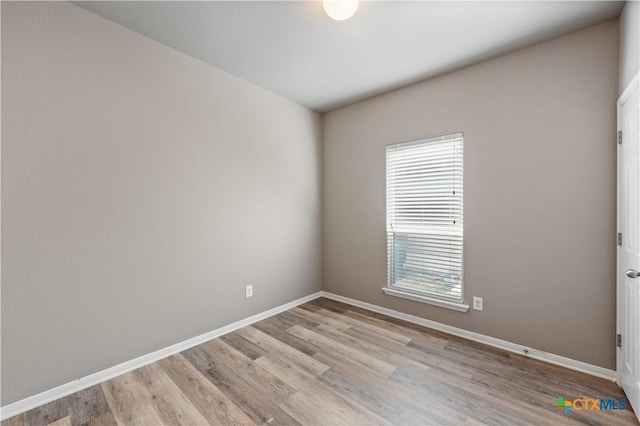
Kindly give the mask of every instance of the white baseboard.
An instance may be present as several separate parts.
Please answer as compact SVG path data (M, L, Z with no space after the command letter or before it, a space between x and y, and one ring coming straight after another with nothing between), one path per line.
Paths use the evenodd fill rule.
M490 346L549 363L609 380L616 381L616 372L611 370L569 358L549 353L492 337L451 326L401 312L327 292L322 292L322 296L334 300L365 309L395 318L430 328Z
M47 403L111 379L185 350L200 344L272 316L322 296L324 292L317 292L252 316L209 332L120 364L84 377L10 404L0 407L0 420L4 420Z

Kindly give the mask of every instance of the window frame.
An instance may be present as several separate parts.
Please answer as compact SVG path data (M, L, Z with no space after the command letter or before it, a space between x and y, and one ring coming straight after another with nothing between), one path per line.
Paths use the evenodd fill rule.
M453 165L460 163L462 180L459 184L461 189L464 188L464 136L462 132L392 144L385 146L385 190L386 214L385 218L386 226L387 284L382 289L385 294L464 312L468 311L469 306L464 304L464 193L464 189L449 201L450 207L459 200L460 204L459 216L462 223L458 226L447 227L443 225L422 223L413 229L407 226L402 226L394 228L394 224L390 219L391 214L390 209L391 204L389 189L390 182L389 175L389 155L395 149L426 146L431 143L449 141L460 144L461 156ZM392 239L397 238L396 233L407 233L407 238L412 234L419 235L423 238L430 235L436 235L438 226L450 230L447 234L453 236L456 228L460 228L460 273L459 277L460 295L439 295L434 291L423 289L394 285L393 280L396 274L391 270L396 259L392 254ZM446 288L439 284L432 282L432 288ZM452 146L450 150L456 150L457 146ZM420 219L428 217L421 214ZM431 233L427 228L431 227ZM436 221L440 219L430 219Z

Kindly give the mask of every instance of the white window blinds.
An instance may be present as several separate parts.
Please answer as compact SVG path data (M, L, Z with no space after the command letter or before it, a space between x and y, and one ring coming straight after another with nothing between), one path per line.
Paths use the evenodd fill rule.
M453 301L462 301L463 231L463 135L459 133L416 141L389 145L386 150L388 286L400 290Z

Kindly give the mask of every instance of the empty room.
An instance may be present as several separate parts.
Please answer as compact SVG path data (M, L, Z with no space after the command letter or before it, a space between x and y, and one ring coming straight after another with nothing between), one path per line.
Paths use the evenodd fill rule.
M0 425L32 425L640 425L640 1L412 1L318 0L308 1L1 1L1 146Z

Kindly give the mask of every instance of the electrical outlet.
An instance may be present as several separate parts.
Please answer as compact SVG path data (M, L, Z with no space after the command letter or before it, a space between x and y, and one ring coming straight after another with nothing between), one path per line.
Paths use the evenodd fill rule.
M473 308L474 310L483 311L483 298L481 297L475 297L474 295L473 300Z
M251 285L247 286L246 285L245 292L245 297L248 298L252 297L253 293L253 286Z

